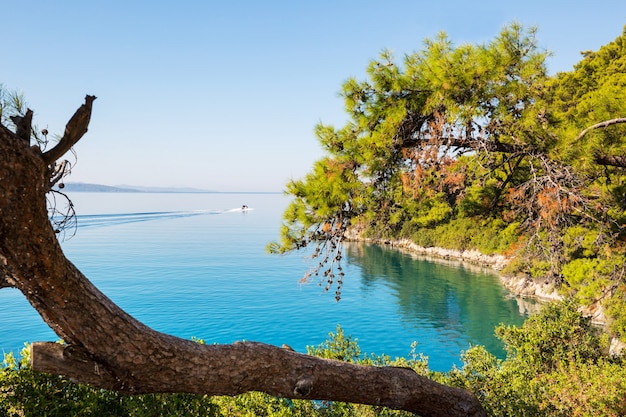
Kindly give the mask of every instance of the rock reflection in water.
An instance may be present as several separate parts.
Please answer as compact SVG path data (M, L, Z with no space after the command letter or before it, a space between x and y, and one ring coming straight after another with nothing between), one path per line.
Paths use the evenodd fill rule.
M381 279L396 297L399 311L405 323L411 327L430 326L451 337L465 335L472 345L483 345L496 356L503 357L504 353L501 342L494 336L494 328L500 324L521 325L527 314L537 309L532 301L514 298L501 284L499 277L492 270L450 260L430 259L389 247L358 242L352 242L345 244L348 263L358 265L362 272L362 285L366 287L380 284Z

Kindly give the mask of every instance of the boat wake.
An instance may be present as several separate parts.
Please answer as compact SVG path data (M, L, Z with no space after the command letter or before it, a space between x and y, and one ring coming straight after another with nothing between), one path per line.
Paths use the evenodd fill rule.
M243 207L234 208L226 211L229 212L246 212L254 210L254 208L251 208L247 206L241 206Z
M175 211L153 212L124 213L106 214L76 215L77 227L82 228L100 227L159 220L165 220L182 218L201 215L216 215L225 213L232 210L198 210L194 211Z

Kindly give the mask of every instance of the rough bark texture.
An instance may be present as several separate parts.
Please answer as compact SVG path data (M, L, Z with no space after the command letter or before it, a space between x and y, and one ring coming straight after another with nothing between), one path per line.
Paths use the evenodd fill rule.
M385 406L414 412L424 416L486 416L485 412L475 397L469 392L439 384L404 368L363 366L304 355L285 349L258 343L238 343L231 345L203 345L154 331L127 314L103 294L64 256L48 218L45 196L50 187L52 174L59 158L87 132L93 96L89 96L68 124L64 137L55 148L43 154L37 146L29 147L27 141L0 125L0 287L13 286L19 289L48 324L67 344L35 343L32 349L32 369L68 376L77 382L132 393L182 392L215 395L234 395L253 390L288 398L332 400Z
M626 168L626 156L608 155L599 153L594 155L594 162L600 165L620 167L621 168Z

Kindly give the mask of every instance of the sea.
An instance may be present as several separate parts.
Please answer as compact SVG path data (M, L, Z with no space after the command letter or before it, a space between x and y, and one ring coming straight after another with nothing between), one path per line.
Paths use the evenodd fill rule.
M346 244L343 265L345 275L339 301L335 301L335 288L325 292L325 283L313 276L307 283L300 280L315 264L309 251L279 255L266 253L267 244L278 239L283 213L290 199L281 193L104 193L74 192L68 195L76 215L76 222L59 233L65 255L102 291L130 314L154 329L188 339L197 338L209 343L225 344L240 341L255 341L278 345L286 344L300 352L321 344L340 326L344 333L356 341L364 354L388 355L392 358L410 356L415 342L415 352L427 356L430 369L444 372L461 365L460 354L472 346L482 345L499 358L505 355L501 341L494 336L494 328L500 324L521 325L529 310L504 288L493 271L459 263L425 258L384 246L356 243ZM18 353L26 342L59 340L18 290L6 288L0 290L0 350ZM59 196L55 205L61 212L70 206Z

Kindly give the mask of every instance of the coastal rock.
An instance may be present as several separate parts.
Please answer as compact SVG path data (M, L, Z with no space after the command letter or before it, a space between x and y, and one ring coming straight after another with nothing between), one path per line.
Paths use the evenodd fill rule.
M538 280L534 280L526 276L501 276L501 281L505 287L515 295L523 297L530 297L547 301L552 301L561 300L563 297L559 294L557 289L552 284L547 281L542 282Z
M352 229L346 235L346 240L357 241L362 241L370 243L391 246L415 257L423 257L429 259L438 259L443 262L461 263L490 268L496 271L502 271L511 260L502 255L485 255L476 250L467 250L461 251L436 247L426 247L420 246L408 239L388 240L362 238L362 230ZM510 291L518 306L520 314L529 315L539 311L543 302L557 301L564 298L554 285L547 280L536 280L524 275L513 276L500 274L500 279L503 286ZM607 320L603 306L598 302L582 309L581 313L591 318L593 324L600 327L606 326ZM622 355L626 348L626 343L613 336L608 352L612 355Z
M389 246L405 251L413 256L422 256L429 259L437 259L449 262L460 262L470 265L489 268L498 272L503 270L511 260L503 255L486 255L476 250L466 250L462 251L437 247L424 247L416 244L408 239L388 240L382 239L362 238L363 230L357 226L348 230L343 238L348 241L358 241ZM540 306L535 303L524 302L524 299L533 299L543 302L563 300L563 296L553 284L546 280L536 280L524 275L500 275L501 283L516 298L521 313L535 313ZM593 323L601 326L605 325L607 320L604 309L598 302L583 309L582 313L590 317ZM617 352L622 350L626 345L614 348Z
M611 341L609 349L609 354L617 356L622 354L626 348L626 343L621 341L617 338L612 338Z
M480 266L489 267L497 271L501 270L508 264L509 260L504 255L487 255L483 254L477 250L465 250L461 251L457 250L438 247L424 247L416 244L408 239L391 240L364 238L360 238L357 232L346 233L346 240L357 241L362 241L370 243L388 245L397 248L406 250L412 253L440 259L453 260L457 260Z
M484 254L477 250L457 250L438 247L426 247L418 245L409 239L387 240L381 239L363 238L361 229L357 227L348 230L344 239L351 241L362 241L370 243L386 245L406 251L412 254L424 256L430 258L457 261L482 267L487 267L496 271L502 271L510 261L506 256L497 254L489 255ZM515 296L550 301L563 299L556 289L551 283L537 281L525 276L511 276L501 275L502 284Z

